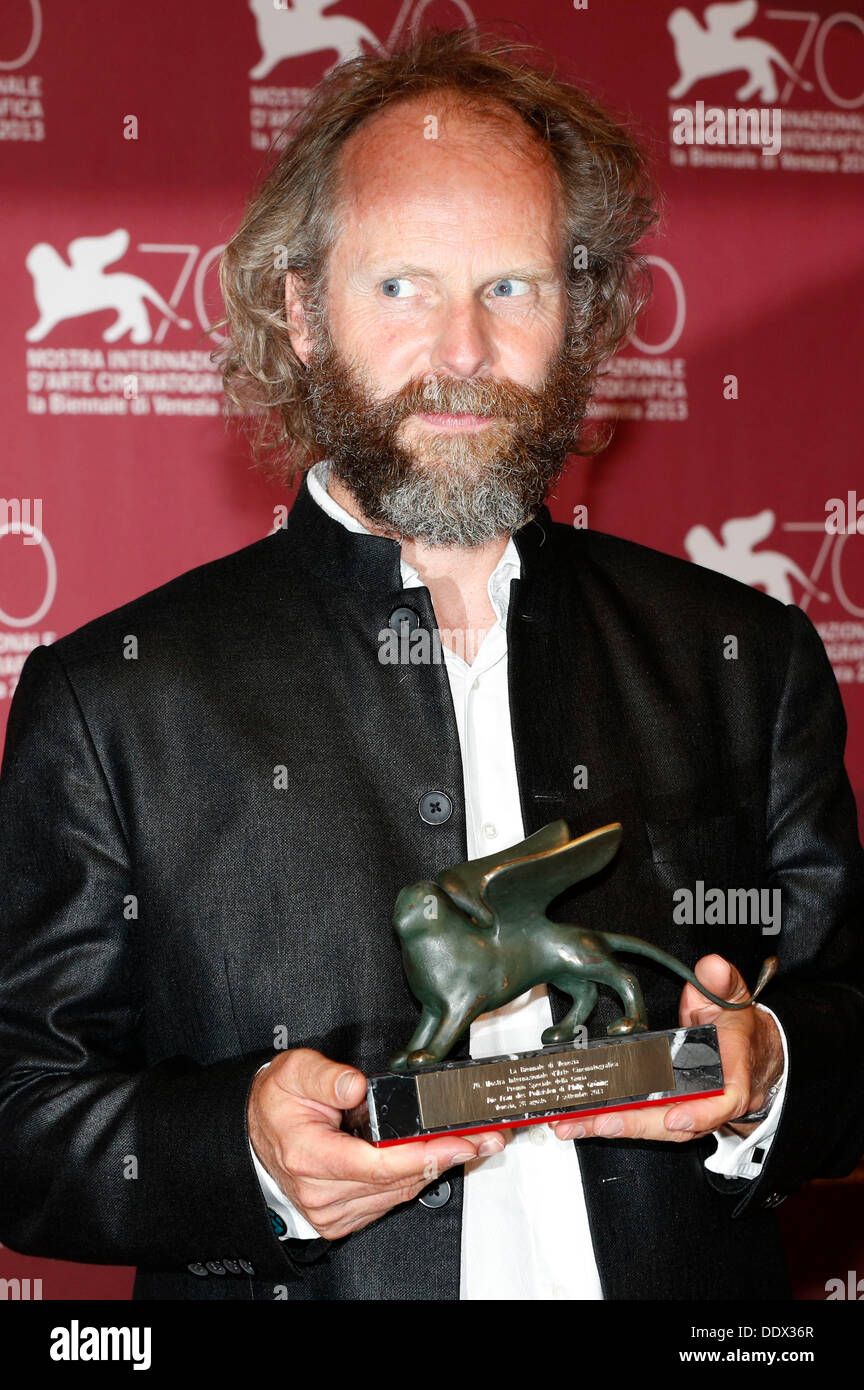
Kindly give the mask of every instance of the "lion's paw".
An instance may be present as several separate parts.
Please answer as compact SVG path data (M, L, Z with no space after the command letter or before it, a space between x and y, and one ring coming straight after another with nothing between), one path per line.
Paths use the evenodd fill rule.
M418 1069L436 1062L440 1060L430 1052L423 1050L419 1050L411 1053L407 1058L407 1070L413 1070Z
M544 1030L541 1036L541 1044L546 1045L573 1041L573 1033L571 1029L554 1026Z
M606 1032L610 1035L628 1035L634 1033L648 1031L647 1026L639 1020L626 1017L613 1024L609 1025Z

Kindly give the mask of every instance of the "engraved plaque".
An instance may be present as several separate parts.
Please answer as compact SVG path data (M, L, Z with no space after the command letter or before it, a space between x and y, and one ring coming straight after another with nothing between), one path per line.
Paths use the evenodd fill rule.
M591 1042L585 1049L563 1044L492 1058L452 1062L408 1074L389 1072L367 1077L367 1099L345 1119L345 1128L377 1145L402 1143L433 1134L511 1127L543 1122L566 1114L595 1114L604 1110L670 1104L684 1099L722 1094L723 1074L715 1025L702 1025Z
M478 1061L469 1067L415 1074L423 1128L428 1130L483 1121L500 1121L523 1115L563 1111L592 1103L605 1107L611 1100L674 1090L674 1081L669 1036L657 1035L637 1041L620 1043L613 1048L602 1045L571 1051L509 1059L488 1064Z

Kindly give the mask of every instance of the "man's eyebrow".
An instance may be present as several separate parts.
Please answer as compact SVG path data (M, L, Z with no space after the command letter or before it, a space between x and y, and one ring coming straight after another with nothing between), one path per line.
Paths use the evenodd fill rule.
M411 263L395 264L391 262L380 261L369 263L358 271L362 276L382 280L413 276L436 278L436 272L430 268ZM491 283L510 278L528 279L550 284L558 282L560 275L556 269L547 265L529 264L517 266L509 266L494 276L484 279L482 283Z

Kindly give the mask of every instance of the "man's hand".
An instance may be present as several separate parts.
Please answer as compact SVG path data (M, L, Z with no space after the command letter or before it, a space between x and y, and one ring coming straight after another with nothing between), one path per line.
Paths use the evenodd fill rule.
M299 1049L284 1052L254 1078L247 1109L248 1133L256 1155L288 1199L324 1238L334 1240L361 1229L398 1204L411 1200L450 1166L500 1151L506 1142L500 1135L491 1133L419 1141L378 1150L374 1146L341 1130L342 1111L360 1104L365 1096L365 1078L360 1071L328 1059L315 1050Z
M780 1035L772 1017L755 1006L732 1012L711 1003L689 983L684 987L679 1006L680 1025L716 1024L726 1088L722 1097L623 1111L608 1111L600 1115L553 1123L551 1127L560 1139L600 1136L672 1141L683 1141L701 1137L725 1126L743 1137L752 1132L756 1124L735 1125L735 1117L760 1109L769 1086L783 1073L783 1053ZM750 992L736 967L717 954L702 957L694 969L698 979L720 997L735 1003L746 998Z

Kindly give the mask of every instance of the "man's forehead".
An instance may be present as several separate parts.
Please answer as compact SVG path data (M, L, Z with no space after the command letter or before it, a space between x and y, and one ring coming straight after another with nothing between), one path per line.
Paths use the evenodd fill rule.
M429 128L430 117L435 119L436 139L489 138L497 131L499 138L512 143L517 138L526 150L543 145L515 110L502 101L492 98L483 100L445 89L412 95L393 101L367 117L347 139L343 148L374 138L390 139L400 129L410 133L419 130L422 137Z
M469 217L474 237L486 231L491 240L506 230L528 240L545 240L557 231L560 208L560 188L551 159L517 115L499 104L491 121L484 112L435 101L440 94L435 93L400 103L370 119L346 141L339 164L338 195L356 238L365 241L400 222L405 230L422 237L426 229L433 240L441 233L440 219L460 212Z

